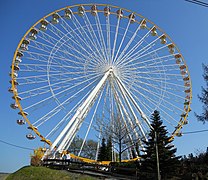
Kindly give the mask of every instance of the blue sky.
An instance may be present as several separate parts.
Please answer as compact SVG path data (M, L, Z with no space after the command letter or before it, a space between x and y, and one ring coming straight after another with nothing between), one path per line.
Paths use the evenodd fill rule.
M207 36L208 28L208 8L203 7L189 3L183 0L139 0L141 1L130 0L126 1L116 0L109 1L105 0L84 0L74 0L68 1L64 0L54 1L56 0L47 1L39 0L33 1L23 0L17 1L8 0L6 1L0 1L0 12L1 22L0 37L1 41L0 45L1 49L0 57L1 63L0 80L1 84L0 89L1 90L0 103L1 110L0 111L1 120L0 131L0 140L30 148L35 148L41 144L35 144L25 138L26 132L25 127L20 127L16 125L17 112L11 109L9 106L12 101L11 96L7 90L10 85L8 73L9 73L12 60L16 47L24 34L33 24L44 16L57 9L67 6L84 3L97 3L117 5L138 13L149 19L156 24L167 33L178 46L185 59L189 69L192 80L193 91L192 110L189 116L189 125L183 128L183 131L186 132L204 129L208 129L207 124L204 125L196 120L194 113L195 112L201 113L201 104L198 100L197 95L201 93L201 86L205 85L202 75L202 63L208 64L208 53L207 49L208 35ZM11 172L15 171L21 167L29 164L31 151L17 148L4 144L0 142L0 172ZM205 151L208 145L206 142L207 133L189 134L175 139L174 143L178 149L177 154L180 155L184 155L201 150Z

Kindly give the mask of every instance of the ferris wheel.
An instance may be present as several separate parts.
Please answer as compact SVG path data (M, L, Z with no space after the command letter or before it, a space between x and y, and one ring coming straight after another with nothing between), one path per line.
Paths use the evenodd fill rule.
M18 45L11 66L11 86L9 90L13 95L14 102L11 107L19 110L17 124L28 127L27 138L31 140L39 139L51 150L61 151L69 149L76 136L82 137L83 141L80 145L78 155L82 156L83 147L88 139L94 139L99 145L104 126L108 125L113 126L116 120L115 114L119 114L120 120L128 132L130 140L137 139L142 147L142 139L147 139L147 135L151 127L150 117L154 110L158 110L165 126L172 137L181 135L181 127L188 123L187 119L192 97L191 80L186 63L176 44L171 40L169 36L156 25L141 15L126 9L115 6L102 4L81 4L70 6L55 11L45 16L34 24L25 34Z

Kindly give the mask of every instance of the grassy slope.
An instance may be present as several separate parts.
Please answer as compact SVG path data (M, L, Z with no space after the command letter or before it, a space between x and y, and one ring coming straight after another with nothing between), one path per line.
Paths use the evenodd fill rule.
M65 180L76 179L85 180L92 180L96 178L94 178L89 176L77 174L71 173L69 173L65 171L58 170L54 170L44 167L38 167L28 166L20 169L14 173L10 174L6 179L7 180L59 180L57 179Z

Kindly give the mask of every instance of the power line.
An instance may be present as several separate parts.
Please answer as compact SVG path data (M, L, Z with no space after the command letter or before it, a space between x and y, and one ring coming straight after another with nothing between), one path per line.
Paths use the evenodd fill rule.
M35 150L31 148L30 148L17 145L11 143L5 142L7 141L0 140L0 142L14 147L23 149L28 150Z
M205 7L208 7L208 3L202 2L204 1L194 0L185 0L185 1L195 4Z
M181 134L188 134L199 133L208 131L208 129L206 129L204 130L192 131L188 132L184 132Z

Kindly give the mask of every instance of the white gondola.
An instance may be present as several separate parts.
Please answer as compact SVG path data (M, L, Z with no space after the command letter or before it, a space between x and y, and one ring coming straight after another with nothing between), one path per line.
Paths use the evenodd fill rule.
M186 100L185 99L184 105L189 105L190 103L190 101Z
M191 98L188 94L185 98L189 100L190 98L191 100Z
M35 136L31 134L27 134L26 137L27 139L32 140L36 138Z
M184 120L183 123L185 125L187 125L189 123L188 120Z
M104 16L109 16L110 14L110 8L109 7L105 7L104 10Z
M29 39L24 39L22 42L21 47L20 45L20 50L25 51L29 50L28 49L28 44L30 43Z
M18 76L18 75L15 71L13 74L14 79L15 78L19 77ZM9 76L12 77L12 73L9 73Z
M40 25L39 29L42 31L46 31L47 29L47 25L50 23L46 20L42 20L40 23Z
M94 16L98 15L97 14L97 9L96 5L93 5L91 8L91 14Z
M21 111L17 113L22 116L24 115L27 116L29 114L27 112Z
M185 77L182 79L185 81L189 81L190 80L189 76Z
M147 28L146 21L144 18L141 22L140 27L142 29L143 29Z
M186 117L187 113L182 113L181 116L182 118Z
M65 8L65 12L64 17L67 19L71 19L72 15L72 11L71 10L67 8L66 10Z
M14 89L11 87L7 90L11 93L17 92L17 89Z
M53 24L58 24L59 22L59 20L60 16L56 13L52 15L52 19L51 22Z
M18 58L19 56L20 58L24 56L23 52L19 51L17 53Z
M167 43L166 36L167 35L162 35L160 38L161 45L162 44L166 44Z
M21 119L18 119L17 122L18 125L24 125L25 123L25 121Z
M170 143L166 146L171 148L175 147L174 144Z
M14 65L14 69L15 71L19 71L20 69L18 65ZM12 70L12 66L10 66L11 68Z
M190 87L190 82L186 82L183 84L187 87Z
M22 62L22 60L17 56L15 60L16 65L17 64Z
M29 129L34 130L32 129L38 130L38 128L34 126L30 127L32 126L26 127Z
M11 80L9 81L11 85L13 81L14 85L19 85L19 83L15 80Z
M129 15L130 23L134 23L135 21L135 15L132 13Z
M16 96L16 97L19 101L23 99L19 96ZM15 96L13 96L12 99L15 99Z
M181 54L177 54L175 55L176 63L176 64L180 64L182 62L181 59Z
M43 152L46 152L47 150L44 146L42 149Z
M186 69L186 65L181 65L180 68L181 70Z
M157 33L155 25L151 30L151 35L153 36L157 36Z
M34 29L31 30L29 36L27 37L31 40L36 40L37 38L37 36L36 36L38 32L38 30L34 28Z
M18 107L18 105L16 104L10 104L10 107L13 109L17 109Z
M181 73L181 75L186 75L187 73L187 71L186 70L182 70Z
M191 91L190 87L189 89L187 89L183 92L187 93L190 93Z
M182 136L182 132L177 132L176 135L177 137L181 137Z
M83 16L84 14L84 7L83 6L79 6L78 9L78 14L79 16Z
M117 10L117 18L122 18L123 17L123 13L122 9L118 9L120 10Z
M173 54L175 51L175 45L174 44L171 44L167 45L169 49L170 54Z

